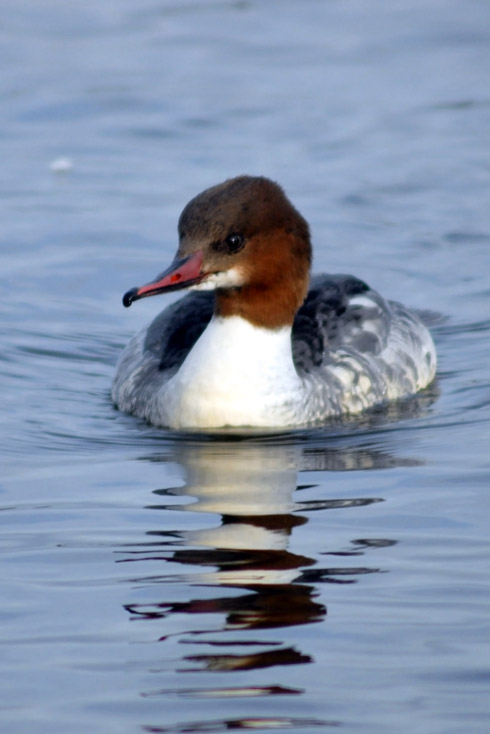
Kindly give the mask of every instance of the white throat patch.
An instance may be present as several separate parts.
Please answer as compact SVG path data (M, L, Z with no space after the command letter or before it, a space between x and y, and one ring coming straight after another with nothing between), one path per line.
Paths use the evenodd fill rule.
M191 286L188 290L202 291L213 290L221 288L231 288L243 286L245 282L244 274L241 268L235 267L224 271L212 274L205 278L201 283Z

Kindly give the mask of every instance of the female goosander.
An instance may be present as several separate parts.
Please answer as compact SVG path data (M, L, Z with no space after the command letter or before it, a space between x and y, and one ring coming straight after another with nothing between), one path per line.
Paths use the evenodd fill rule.
M176 428L212 428L228 426L280 427L305 424L344 414L355 414L386 401L404 397L428 385L434 377L436 365L435 347L428 331L415 313L396 302L388 302L362 281L350 275L316 275L309 281L311 249L308 225L277 184L263 177L240 176L208 189L189 201L178 220L179 247L172 265L149 284L128 291L122 301L126 307L137 299L183 288L204 292L190 293L164 311L128 344L120 359L112 386L112 399L121 410L140 416L155 425Z

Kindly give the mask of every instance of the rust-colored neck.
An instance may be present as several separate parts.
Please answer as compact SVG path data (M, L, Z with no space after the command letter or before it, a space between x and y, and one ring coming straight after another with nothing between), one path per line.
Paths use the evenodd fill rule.
M260 236L254 238L253 248L256 254L250 255L242 266L245 274L244 283L241 287L216 290L215 314L222 317L239 316L257 326L272 329L278 329L292 324L296 313L306 297L309 279L310 253L309 239L299 235L296 231L280 229L273 233L267 232L267 244L265 248Z

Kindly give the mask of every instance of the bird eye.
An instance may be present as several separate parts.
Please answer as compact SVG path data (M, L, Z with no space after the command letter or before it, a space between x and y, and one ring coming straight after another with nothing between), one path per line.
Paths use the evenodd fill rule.
M232 233L226 238L225 242L230 253L235 253L239 251L244 245L244 238L241 234L237 233Z

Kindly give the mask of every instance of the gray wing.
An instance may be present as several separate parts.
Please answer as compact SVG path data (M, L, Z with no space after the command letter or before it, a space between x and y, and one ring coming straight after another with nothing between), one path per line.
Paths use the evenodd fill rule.
M386 345L392 317L390 306L381 296L362 281L350 275L330 275L322 274L312 278L310 288L306 299L295 318L292 338L294 362L299 371L307 372L326 364L331 350L352 349L362 354L378 355Z
M121 355L112 384L112 399L121 410L149 419L152 414L161 387L178 369L211 319L214 306L214 294L204 293L190 293L161 312L146 329L134 336Z

